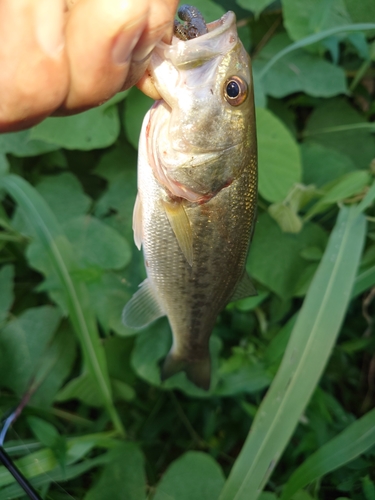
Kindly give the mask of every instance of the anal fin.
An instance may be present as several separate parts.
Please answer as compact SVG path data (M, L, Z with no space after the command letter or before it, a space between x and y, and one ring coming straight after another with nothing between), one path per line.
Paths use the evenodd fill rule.
M249 297L258 295L253 283L252 282L250 277L245 270L242 277L239 282L230 300L230 302L238 300Z
M191 267L193 260L193 235L189 219L182 203L176 202L170 202L162 201L170 224L175 235L181 250Z
M148 279L147 279L142 282L137 291L126 305L123 311L122 320L125 326L135 329L142 329L160 317L166 315L157 299Z

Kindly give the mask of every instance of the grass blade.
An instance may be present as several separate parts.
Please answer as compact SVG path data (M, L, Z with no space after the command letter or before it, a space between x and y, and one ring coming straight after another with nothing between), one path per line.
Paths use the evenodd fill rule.
M361 214L354 216L356 206L349 209L344 207L340 211L339 216L323 257L299 314L279 370L257 413L249 435L224 487L220 500L255 500L259 496L290 438L318 382L328 359L346 312L360 259L364 242L366 229L366 218Z
M324 445L316 452L307 459L291 476L281 496L281 500L289 500L297 491L313 481L355 459L371 447L375 445L375 408L361 418L354 422L350 426L337 436Z
M362 31L371 30L375 29L375 23L359 23L357 24L353 24L338 26L313 34L302 39L288 46L275 55L263 68L259 74L260 79L264 78L265 74L271 69L271 67L283 57L289 53L295 50L318 42L330 36L341 33L350 32L357 32Z
M34 188L22 178L16 175L7 175L1 178L0 184L19 205L30 228L43 245L47 253L60 282L61 287L64 292L71 322L80 342L84 357L85 367L97 384L99 394L111 417L115 429L122 435L125 433L113 403L110 384L105 355L100 340L94 313L88 299L88 294L84 283L74 276L75 262L72 249L54 215L44 200Z

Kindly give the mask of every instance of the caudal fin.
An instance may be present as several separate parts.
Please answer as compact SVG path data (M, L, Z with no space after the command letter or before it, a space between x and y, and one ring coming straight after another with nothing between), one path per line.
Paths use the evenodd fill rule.
M211 363L209 354L201 360L192 362L182 359L176 356L170 351L165 360L162 368L161 377L163 381L182 371L186 373L188 379L198 387L209 391L211 374Z

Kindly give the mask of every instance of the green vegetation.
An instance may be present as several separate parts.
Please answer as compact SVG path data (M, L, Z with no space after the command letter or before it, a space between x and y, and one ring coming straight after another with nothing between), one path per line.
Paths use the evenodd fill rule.
M136 148L143 115L152 102L136 89L120 94L99 108L69 118L50 118L28 131L0 135L0 413L6 415L26 394L29 402L7 435L4 448L45 499L124 500L375 500L375 343L373 320L375 289L375 9L373 0L238 0L194 1L208 21L216 19L230 8L236 11L240 36L253 58L259 145L259 217L247 266L260 294L228 305L218 319L210 342L213 362L212 387L208 393L192 385L182 373L161 384L160 363L170 348L171 334L165 317L143 331L133 332L121 324L121 311L145 275L142 257L132 242L132 210L136 194ZM24 498L21 490L4 467L0 467L0 500Z

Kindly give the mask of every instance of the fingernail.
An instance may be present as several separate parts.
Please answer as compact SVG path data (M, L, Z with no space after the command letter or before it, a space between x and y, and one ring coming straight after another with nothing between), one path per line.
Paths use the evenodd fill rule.
M140 26L137 22L137 27L131 28L127 27L120 32L116 37L112 51L112 56L114 63L120 65L125 63L129 60L131 55L134 48L138 42L144 28L144 25Z
M36 37L39 44L44 53L54 58L60 53L64 45L64 35L63 31L64 25L64 0L57 0L53 1L49 0L40 0L36 5L35 11Z

